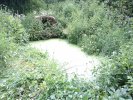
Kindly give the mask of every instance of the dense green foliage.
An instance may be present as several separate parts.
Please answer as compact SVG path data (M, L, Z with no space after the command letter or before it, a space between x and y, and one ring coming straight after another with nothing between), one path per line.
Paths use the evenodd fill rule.
M3 6L1 7L6 6L10 9L14 11L12 12L19 13L19 14L26 13L24 14L31 12L35 10L39 11L41 7L42 8L45 7L45 4L43 0L1 0L0 3L0 4Z
M105 99L105 98L110 100L115 99L120 99L122 95L124 99L131 98L130 96L133 96L132 90L133 91L132 85L133 83L133 75L133 71L132 54L133 54L132 49L132 41L133 35L132 20L133 19L126 16L117 9L115 12L114 7L112 10L107 7L104 3L100 4L96 1L95 0L91 1L78 1L80 2L67 1L64 3L59 4L59 6L55 6L56 10L55 9L56 14L60 17L63 23L65 23L65 26L68 33L68 40L72 43L79 45L83 50L89 54L100 54L107 56L110 60L111 61L107 63L103 63L103 64L95 73L98 77L96 82L99 87L98 91L100 91L104 94L99 94L100 98Z
M15 18L8 12L6 12L2 10L0 10L0 68L5 66L5 63L7 63L7 61L11 55L9 54L14 52L13 51L15 48L16 50L16 45L15 43L19 44L23 44L23 43L28 41L28 38L24 28L21 24L21 22L17 17Z
M5 36L9 41L10 43L10 39L11 40L16 43L20 43L25 42L28 40L27 37L27 33L26 33L24 28L22 24L21 25L21 20L19 18L15 17L8 12L5 12L1 10L0 13L1 13L0 16L0 20L1 30L0 30L2 35L6 35Z
M133 46L132 41L130 42L125 44L121 46L119 53L117 54L112 55L110 61L108 63L104 63L102 67L101 66L99 70L98 70L96 74L99 74L97 80L99 84L100 82L99 87L100 87L102 91L111 93L112 95L113 97L113 95L118 96L117 98L121 95L123 95L125 99L126 100L127 100L128 97L129 99L129 95L132 96L133 96L133 87L132 89L133 83L133 58L132 54L133 56L133 52L132 50ZM111 98L114 99L116 98Z
M51 94L47 92L50 91L52 94L52 88L54 88L54 85L59 83L64 80L63 79L62 75L59 70L57 70L55 62L52 61L48 59L46 54L44 55L40 53L35 50L31 49L17 48L19 49L15 52L17 53L14 57L13 55L13 59L9 64L11 67L6 70L6 78L3 78L3 79L0 85L0 99L8 99L6 98L15 99L21 99L19 98L26 99L33 99L42 98L42 97L46 98L48 97L46 96ZM18 54L21 52L21 55ZM15 74L12 74L13 73Z
M93 2L85 1L87 2L82 2L78 4L74 2L67 2L67 5L63 4L57 7L57 15L59 15L62 20L66 20L63 22L66 24L68 33L68 38L70 41L71 42L80 45L87 53L92 54L96 53L97 54L102 53L106 55L111 55L113 51L118 51L121 44L122 44L126 41L127 41L132 37L131 34L131 30L129 20L127 19L123 21L123 15L118 15L121 13L110 11L103 3L102 5L98 5L98 3L94 1Z
M41 20L35 19L35 14L30 14L26 16L22 21L23 26L25 27L26 31L29 35L29 38L31 41L36 40L42 40L52 38L62 38L64 37L63 28L60 23L60 22L57 21L57 24L53 25L50 25L49 22L43 23L42 24Z
M1 79L0 84L0 99L36 99L43 100L41 99L60 100L73 99L86 100L89 98L96 99L94 98L98 98L95 93L98 92L93 83L89 83L83 80L79 80L75 77L76 78L70 81L69 81L66 76L65 73L62 72L54 61L50 60L47 56L47 54L42 54L39 52L38 52L35 50L28 48L19 47L17 51L16 52L17 54L13 56L13 60L10 62L9 63L10 67L8 67L4 74L5 77ZM21 55L18 54L21 52ZM93 87L93 91L92 89Z
M131 16L133 17L133 1L131 0L99 0L100 2L104 2L106 4L111 8L119 10L122 14L132 17Z
M49 27L38 20L34 18L35 15L31 13L22 19L16 16L14 16L9 12L4 11L6 10L0 10L0 69L0 99L4 100L9 99L29 99L36 99L43 100L41 99L52 100L117 100L132 100L133 96L133 18L126 17L127 15L132 16L132 3L127 0L114 1L100 0L98 1L107 1L102 4L95 0L72 0L74 1L66 0L59 0L56 2L44 2L49 4L49 9L53 10L53 16L57 17L58 24L55 28L50 26ZM100 67L94 70L94 73L96 77L96 80L92 82L88 82L83 79L78 79L76 76L73 80L68 80L66 73L60 70L60 68L55 61L49 59L47 53L43 54L31 48L26 46L28 39L33 40L38 40L51 37L49 33L62 35L64 28L67 33L67 39L72 43L76 44L89 54L99 54L106 57L108 60L104 62ZM29 1L21 0L15 0L15 4L12 0L2 0L0 3L6 5L10 8L21 13L25 13L30 12L37 9L39 10L41 6L43 1L39 0L27 0ZM113 8L110 9L106 4ZM117 10L113 9L117 8Z

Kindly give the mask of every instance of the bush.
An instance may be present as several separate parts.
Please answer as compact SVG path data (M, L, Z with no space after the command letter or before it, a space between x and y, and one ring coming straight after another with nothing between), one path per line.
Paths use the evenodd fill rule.
M5 34L6 37L10 40L10 39L14 41L16 43L21 43L29 41L28 40L28 38L27 33L26 33L24 28L22 24L21 25L21 20L20 20L16 17L14 17L11 13L7 12L4 12L2 9L0 12L0 16L1 30L1 34Z
M44 8L46 6L44 1L42 0L36 0L38 1L34 0L18 0L20 1L16 0L1 0L0 3L2 5L4 5L8 7L8 9L12 10L14 13L22 14L26 14L33 11L37 10L38 11L41 9L39 8Z
M52 38L60 38L64 37L63 33L63 29L61 25L59 25L61 24L57 22L57 24L53 26L48 24L47 22L43 24L40 20L36 19L35 20L35 16L34 14L30 14L26 16L26 17L22 22L22 23L24 26L27 32L28 34L29 32L29 39L32 41L36 40L40 40Z
M80 1L76 0L73 2L72 0L67 6L65 2L61 2L57 10L58 11L63 11L56 14L62 16L57 18L60 20L61 26L60 25L56 27L47 26L47 24L42 24L39 20L34 19L34 15L28 15L22 22L27 31L30 35L30 40L35 40L47 38L51 37L55 33L59 34L62 30L62 24L64 29L65 27L69 33L68 38L71 42L77 44L90 54L97 54L101 53L105 55L110 55L106 58L110 61L105 61L101 66L94 71L97 79L93 82L87 82L86 80L75 78L69 81L65 74L55 62L47 57L47 54L42 54L33 49L24 46L19 47L18 45L26 41L27 41L28 36L25 32L20 20L8 13L1 11L0 14L0 63L0 67L4 65L4 64L8 64L9 67L5 68L7 70L1 70L2 75L0 79L0 99L35 99L64 100L68 99L77 100L89 100L87 99L96 100L132 100L133 94L133 55L132 48L133 50L132 29L132 19L122 21L123 16L118 16L117 12L113 12L107 9L105 5L101 4L100 6L96 1L88 1L84 0ZM16 50L16 45L18 46Z
M84 22L81 20L82 21L78 20L80 21L76 20L74 22L69 25L68 26L68 38L71 43L77 44L81 41L83 40L81 40L83 35L88 31L86 26ZM83 22L84 24L84 25L80 23ZM78 22L77 23L77 21L78 21Z
M4 83L3 85L4 86L0 85L1 99L4 99L8 97L8 98L12 99L23 98L23 99L32 98L38 97L41 92L47 90L47 85L45 81L46 80L50 80L48 79L53 77L48 77L53 74L49 71L53 71L47 67L52 66L49 68L55 69L55 64L47 60L46 55L42 55L42 54L37 52L30 49L25 49L21 48L16 52L20 53L21 51L21 55L18 55L14 56L14 60L10 63L10 66L12 67L8 68L8 74L7 72L6 76L13 76L11 77L3 80L6 80L6 83ZM10 89L7 87L6 87L7 86L11 87L10 88ZM52 79L51 82L52 84ZM7 85L6 86L5 85L4 84L5 84ZM48 71L48 75L47 73ZM12 74L13 73L15 74Z
M91 44L88 43L90 43L94 42L94 43L96 42L95 39L91 39L92 36L92 38L94 37L98 38L97 35L99 35L95 32L99 29L100 30L101 28L103 17L105 14L103 14L107 11L104 10L104 6L99 6L96 2L92 1L94 2L89 3L91 2L82 2L81 1L78 5L80 6L76 6L77 10L78 8L78 13L73 14L72 18L73 18L71 22L69 23L68 28L69 33L68 35L70 42L77 44L78 44L82 47L86 47L83 49L86 50L89 54L89 52L91 53L95 51L96 50L97 46L96 48L97 45L93 45L96 47L93 48ZM95 50L92 50L92 48L95 49ZM73 4L73 5L77 5L77 4ZM92 40L92 42L88 42L90 41ZM81 4L83 5L79 5L79 4ZM94 9L95 7L95 11ZM90 45L90 47L88 46ZM90 50L87 50L88 49Z
M75 79L71 81L68 81L66 76L65 73L62 72L54 61L50 60L47 56L47 54L41 54L41 53L29 48L22 48L22 47L18 49L17 53L14 57L14 58L10 64L10 68L6 71L5 76L7 78L3 78L0 84L0 99L7 99L5 98L12 99L60 99L64 100L66 99L70 99L89 98L87 97L92 95L87 93L89 93L88 89L90 88L86 82ZM21 55L18 54L21 52ZM80 94L80 98L79 96Z
M99 86L103 91L107 92L111 95L114 91L115 95L114 93L111 97L111 99L113 95L115 96L118 96L119 98L119 94L123 94L123 92L125 96L123 96L125 100L126 99L131 98L133 95L132 88L133 80L132 82L133 76L133 58L132 53L133 55L132 48L133 50L132 46L133 47L132 41L128 43L126 43L120 47L120 50L118 54L116 53L115 53L110 57L110 61L108 63L104 63L99 69L98 67L98 70L96 74L97 74L97 82ZM118 92L116 94L115 91L120 91ZM112 93L109 91L113 91Z
M119 13L114 11L110 11L104 4L100 4L100 5L94 0L92 2L88 1L83 2L83 0L79 5L81 6L74 6L79 10L78 13L74 13L70 18L70 21L67 28L69 35L68 33L68 38L70 42L77 44L81 47L82 47L84 51L85 51L89 54L97 54L101 53L105 55L111 55L114 51L117 52L118 52L119 48L125 41L129 41L132 36L131 35L132 30L129 24L129 19L127 19L123 21L123 16L121 15L119 15ZM78 4L74 4L72 5L76 5Z
M23 43L28 41L28 38L26 32L25 34L25 30L21 24L21 21L17 18L13 17L13 15L11 13L7 12L3 11L5 10L0 10L0 67L4 67L6 63L8 63L7 61L13 52L16 48L16 45L19 44L23 44Z
M106 4L111 8L119 10L119 12L123 14L131 17L132 16L133 17L132 11L133 11L132 5L133 7L133 1L131 0L121 0L123 1L115 0L99 0L100 2L104 2Z
M80 9L79 9L77 4L74 3L74 1L66 1L64 2L57 3L53 5L52 5L51 9L54 11L55 15L58 19L62 21L63 24L67 27L69 23L72 23L70 22L77 19L77 17L79 18L79 16L75 16L77 15L75 14L79 14L80 13Z
M42 31L43 31L43 25L40 20L39 22L38 20L33 17L36 15L30 14L26 16L22 21L23 26L25 27L26 31L29 35L29 39L32 40L36 40L42 37L42 34L38 34Z

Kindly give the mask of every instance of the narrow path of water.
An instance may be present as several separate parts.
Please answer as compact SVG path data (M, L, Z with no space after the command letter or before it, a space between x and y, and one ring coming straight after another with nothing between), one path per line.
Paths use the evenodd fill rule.
M93 78L94 78L92 74L92 71L91 70L95 67L99 65L100 65L100 59L99 61L98 57L93 56L89 56L85 53L78 47L67 42L67 41L59 39L50 39L52 40L47 40L34 42L30 43L30 46L39 50L42 52L46 52L47 51L50 57L50 58L55 59L62 68L62 69L66 71L66 72L69 77L73 77L75 73L78 76L84 78L82 77L89 79L89 80Z

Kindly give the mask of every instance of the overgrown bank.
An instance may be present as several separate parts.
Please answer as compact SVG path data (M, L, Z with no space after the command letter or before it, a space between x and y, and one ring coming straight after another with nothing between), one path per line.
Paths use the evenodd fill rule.
M1 9L0 14L1 12L1 27L0 27L2 30L0 31L1 39L1 49L2 49L0 53L2 58L1 60L0 67L4 69L2 70L1 68L0 87L0 99L64 99L68 98L69 99L74 98L78 98L78 96L77 92L81 93L83 95L84 91L89 92L86 90L84 90L84 86L82 82L77 87L77 83L80 83L76 79L71 81L68 81L66 76L65 73L62 73L59 68L54 61L49 59L47 55L48 54L42 54L37 51L27 47L25 43L28 38L28 36L23 27L20 20L12 15L11 13L2 11ZM86 95L82 96L80 97L82 98L86 97ZM75 94L76 95L72 96L71 96L74 92Z
M98 75L97 82L96 81L98 87L99 86L101 91L103 94L102 99L103 99L107 92L108 98L109 99L115 99L120 98L122 97L118 94L121 92L124 97L122 98L126 99L129 98L129 94L132 98L133 94L133 87L132 89L133 81L133 67L132 58L133 60L132 53L133 55L132 49L133 43L132 45L133 35L133 28L132 17L130 17L124 14L119 10L122 8L114 9L116 8L109 9L106 5L105 3L99 3L99 2L95 0L91 1L82 1L82 0L78 2L74 0L75 1L67 1L60 3L55 3L57 4L51 6L51 9L55 11L55 15L59 18L61 22L65 27L67 31L68 35L67 36L69 41L72 43L79 45L83 50L89 54L95 54L107 56L110 60L110 62L104 64L100 67L96 73L97 77ZM123 5L126 4L123 0ZM123 7L122 9L126 11ZM130 14L131 16L131 11Z
M0 47L0 66L5 69L1 70L2 75L0 83L0 94L1 99L17 99L28 99L59 99L63 100L68 99L91 100L118 100L116 99L132 100L133 94L133 51L132 53L133 45L133 39L132 35L133 33L132 26L133 28L132 18L126 17L118 11L112 11L107 8L105 4L100 4L94 0L92 1L79 1L81 2L73 1L68 1L51 4L50 3L49 8L54 12L53 14L59 21L61 27L65 28L69 34L67 35L69 41L78 45L85 51L89 54L101 54L108 57L110 59L109 63L104 63L95 73L97 77L96 81L92 83L79 80L76 78L71 81L68 81L66 76L61 73L58 69L57 65L52 61L44 55L30 49L28 49L24 46L22 47L28 40L30 34L25 32L30 32L34 34L34 29L41 30L43 25L38 22L39 24L34 23L34 20L26 16L32 23L25 23L18 18L9 13L2 10L0 12ZM39 26L33 26L37 24ZM30 28L32 30L26 30ZM3 66L8 66L4 67Z

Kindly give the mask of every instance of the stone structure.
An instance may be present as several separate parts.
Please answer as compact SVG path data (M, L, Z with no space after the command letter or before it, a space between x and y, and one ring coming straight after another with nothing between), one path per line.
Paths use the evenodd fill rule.
M43 24L47 23L48 22L51 26L52 24L52 26L56 24L57 22L54 16L45 15L41 15L39 16L35 16L35 18L41 20Z

